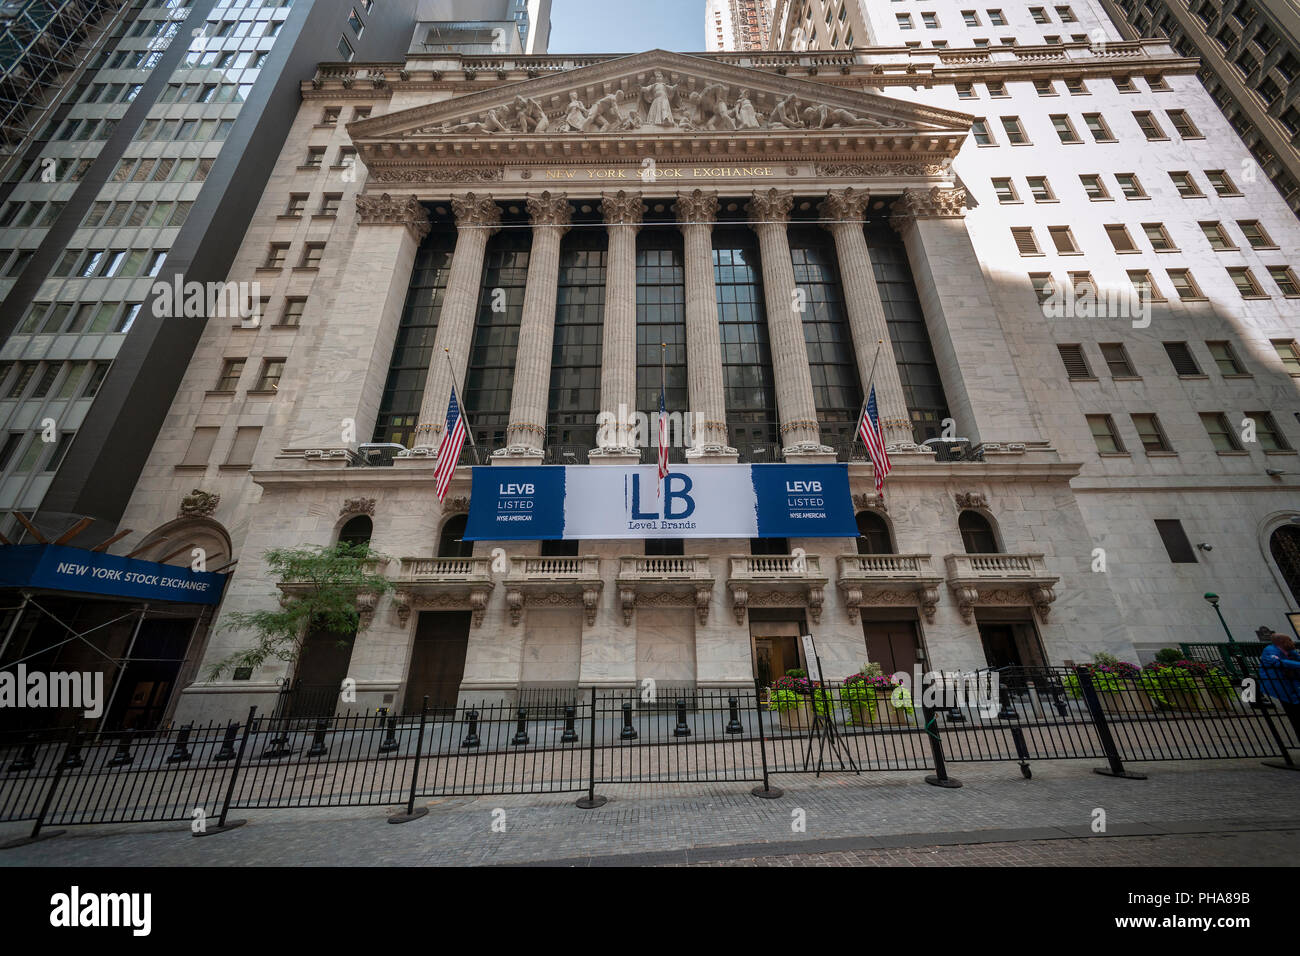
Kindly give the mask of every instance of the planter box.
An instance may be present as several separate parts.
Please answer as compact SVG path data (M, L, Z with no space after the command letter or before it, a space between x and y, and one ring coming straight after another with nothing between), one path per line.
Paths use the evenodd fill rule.
M802 703L795 707L778 712L780 726L783 730L802 731L806 730L811 726L812 718L812 707L810 703Z
M1225 696L1215 693L1205 688L1198 688L1198 695L1201 710L1226 712L1234 710L1234 704L1238 699L1235 695Z
M1158 693L1165 699L1165 709L1178 711L1197 712L1201 711L1201 692L1199 688L1166 687L1158 689Z
M875 722L883 724L889 724L906 725L912 722L914 716L909 714L906 708L894 707L889 694L882 695L876 694L876 707Z
M876 715L879 711L873 712L867 704L860 702L845 703L846 725L859 727L868 725L877 719Z
M1114 691L1098 691L1097 695L1103 712L1108 716L1122 717L1129 714L1154 713L1156 706L1154 699L1143 689L1135 687Z

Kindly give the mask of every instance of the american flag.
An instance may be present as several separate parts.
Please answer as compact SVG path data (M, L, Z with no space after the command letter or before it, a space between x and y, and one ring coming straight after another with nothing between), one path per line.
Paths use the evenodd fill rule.
M872 385L869 396L858 430L873 464L876 491L878 495L882 493L884 480L891 470L891 466L881 429L877 407L874 385Z
M440 505L444 500L451 481L454 475L466 437L466 430L463 417L460 412L456 394L453 385L446 418L446 427L437 452L437 463L434 475L436 480L436 492Z
M666 409L666 398L664 389L661 384L661 391L659 415L658 466L657 498L661 495L663 482L669 472L668 451L668 423Z

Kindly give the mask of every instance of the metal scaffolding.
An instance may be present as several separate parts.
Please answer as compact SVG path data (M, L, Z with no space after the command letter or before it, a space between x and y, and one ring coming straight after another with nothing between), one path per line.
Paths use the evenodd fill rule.
M44 114L51 88L63 85L67 73L82 65L86 57L86 44L97 32L101 34L112 24L113 14L123 14L133 5L109 0L12 0L0 3L0 153L12 153L28 141Z

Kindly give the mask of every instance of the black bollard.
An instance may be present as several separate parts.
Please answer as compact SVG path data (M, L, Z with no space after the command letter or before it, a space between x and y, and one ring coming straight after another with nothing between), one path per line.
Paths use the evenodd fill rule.
M632 705L629 701L622 704L623 724L620 739L625 740L633 740L638 738L638 733L634 728L632 724Z
M19 755L7 768L7 772L12 773L27 771L36 768L36 734L28 733Z
M133 764L133 757L130 751L129 734L124 733L119 740L114 757L108 761L108 766L123 766Z
M1009 691L1005 687L1000 690L1001 706L997 716L998 720L1019 720L1018 714L1014 707Z
M686 722L686 702L680 698L676 703L677 723L673 733L673 737L681 737L690 736L692 733Z
M517 709L517 729L512 741L512 745L527 745L529 742L529 737L526 730L527 712L524 708Z
M578 741L578 736L575 729L576 709L575 705L566 705L564 709L564 715L565 725L563 733L560 740L561 743L572 743Z
M216 761L225 761L235 759L236 755L235 748L235 741L238 734L239 725L235 722L230 722L226 729L219 752L212 758Z
M290 736L282 729L279 733L270 740L268 747L261 755L260 759L280 759L288 756L292 753Z
M468 724L467 733L461 745L464 748L474 748L480 746L480 741L477 732L477 727L479 714L477 710L471 710L466 711L466 720Z
M739 705L738 699L734 694L728 698L729 708L729 720L725 732L728 734L739 734L744 732L743 726L739 719L738 713Z
M389 716L386 721L385 736L378 749L379 753L384 754L396 751L399 747L399 743L396 737L397 718L394 716Z
M72 741L68 745L65 758L62 765L66 768L78 768L84 765L84 760L80 754L81 747L77 740L77 735L74 734Z
M1016 751L1022 776L1026 779L1032 779L1032 773L1029 763L1029 754L1022 727L1017 726L1010 729Z
M316 721L312 745L305 756L314 757L323 756L328 752L328 748L325 743L327 729L329 725L329 720L322 718Z
M172 752L165 760L169 763L188 762L191 758L191 753L188 746L188 742L193 725L191 723L183 726L179 731Z

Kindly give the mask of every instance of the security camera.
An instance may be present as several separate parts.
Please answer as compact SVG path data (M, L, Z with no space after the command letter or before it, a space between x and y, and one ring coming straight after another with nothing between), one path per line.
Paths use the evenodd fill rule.
M1207 543L1202 542L1196 544L1196 548L1203 551L1208 552L1212 551L1212 546Z

